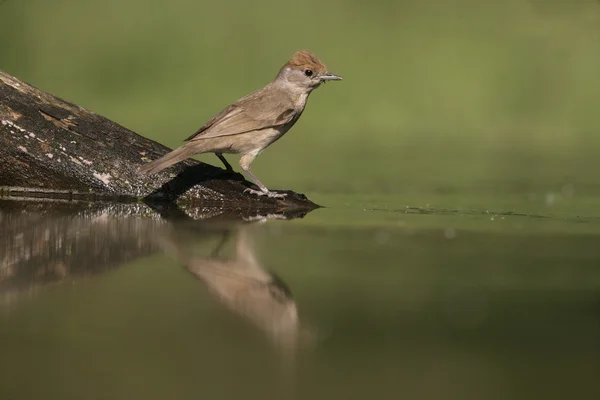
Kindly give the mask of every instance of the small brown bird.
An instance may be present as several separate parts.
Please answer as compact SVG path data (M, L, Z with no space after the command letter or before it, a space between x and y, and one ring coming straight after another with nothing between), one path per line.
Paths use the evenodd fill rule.
M327 67L313 54L305 50L301 50L294 53L292 57L280 70L275 79L264 87L238 100L217 114L190 137L186 139L187 143L162 157L140 167L139 172L153 174L197 154L212 152L216 154L228 170L232 172L232 168L222 154L226 153L241 153L240 166L256 184L260 190L247 189L245 191L256 195L281 198L286 195L269 191L250 170L251 163L264 149L284 135L296 122L304 110L308 97L312 91L328 80L342 80L340 76L328 72Z

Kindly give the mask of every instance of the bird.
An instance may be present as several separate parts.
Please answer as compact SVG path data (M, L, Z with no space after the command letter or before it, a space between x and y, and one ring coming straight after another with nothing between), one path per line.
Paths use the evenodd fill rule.
M138 172L145 174L155 174L172 165L195 155L205 153L215 153L229 172L234 170L222 154L241 154L239 166L253 180L259 190L247 188L244 192L259 196L266 196L272 198L283 198L287 194L270 191L252 172L250 167L255 158L266 148L285 134L298 120L304 111L308 98L312 91L329 81L342 80L341 76L329 72L325 64L321 62L317 56L307 50L297 50L292 56L280 69L274 80L263 87L239 99L218 113L184 141L188 142L159 158L139 167Z
M293 350L300 339L305 341L311 338L308 329L301 328L296 302L288 286L280 277L266 269L259 260L252 239L252 228L248 225L223 226L224 230L220 241L210 255L203 256L197 250L203 238L209 239L217 233L208 230L196 231L189 224L185 226L172 226L158 232L157 240L163 251L183 266L203 283L213 297L217 299L230 310L252 322L269 336L273 342L284 349ZM229 256L220 254L229 241L233 244L233 255Z

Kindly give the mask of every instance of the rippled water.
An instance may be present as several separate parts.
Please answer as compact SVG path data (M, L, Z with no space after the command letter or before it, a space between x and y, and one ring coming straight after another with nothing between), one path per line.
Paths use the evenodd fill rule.
M415 199L325 198L319 200L330 207L309 213L260 215L247 210L225 213L217 207L188 210L173 207L154 210L142 204L129 205L0 200L0 399L138 399L192 398L227 399L364 398L465 399L598 398L600 394L600 223L593 199L568 200L565 194L550 208L547 194L515 200L516 207L490 199L490 210L476 202L465 208L455 207L454 194L446 194L429 203Z

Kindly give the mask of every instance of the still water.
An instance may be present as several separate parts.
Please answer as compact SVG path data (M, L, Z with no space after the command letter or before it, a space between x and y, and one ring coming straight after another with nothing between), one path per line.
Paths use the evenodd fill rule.
M600 398L600 219L589 201L548 207L556 198L516 199L517 207L496 203L497 209L440 207L406 199L330 198L320 202L332 206L305 213L263 213L244 210L225 212L216 207L183 210L176 207L153 209L143 204L115 204L0 200L0 399L397 399L465 399ZM455 204L451 193L438 204Z

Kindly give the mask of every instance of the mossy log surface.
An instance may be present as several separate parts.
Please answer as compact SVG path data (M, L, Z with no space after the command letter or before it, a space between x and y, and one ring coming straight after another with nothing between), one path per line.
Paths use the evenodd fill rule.
M173 166L156 175L146 176L136 172L139 166L167 153L170 149L84 108L67 102L31 86L0 70L0 195L7 196L57 198L83 200L107 200L125 202L144 200L155 202L173 202L198 205L217 204L224 208L268 209L275 212L291 208L310 210L319 207L303 195L288 191L285 199L273 199L244 193L245 188L254 186L240 174L232 174L220 168L190 159Z

